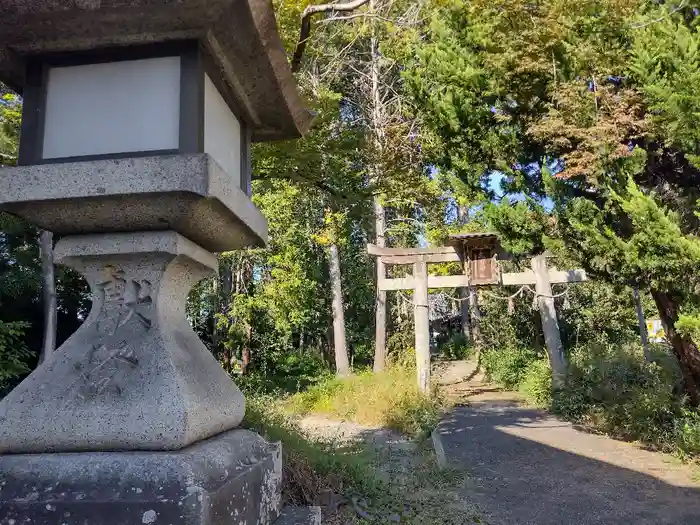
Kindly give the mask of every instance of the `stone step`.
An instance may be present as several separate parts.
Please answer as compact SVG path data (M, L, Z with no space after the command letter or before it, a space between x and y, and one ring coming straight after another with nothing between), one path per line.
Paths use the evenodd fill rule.
M274 523L274 525L321 525L321 508L317 506L305 507L294 507L286 506L283 510L278 519Z

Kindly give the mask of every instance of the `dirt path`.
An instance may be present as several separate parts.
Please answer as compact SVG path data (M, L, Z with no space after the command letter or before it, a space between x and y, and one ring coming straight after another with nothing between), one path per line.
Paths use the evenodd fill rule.
M467 470L473 483L463 491L465 498L475 503L485 522L491 525L629 524L642 525L696 525L700 523L700 486L689 467L679 465L664 455L643 450L633 445L581 431L545 412L522 406L516 394L501 392L476 377L465 383L450 387L454 395L467 395L468 406L457 406L443 419L437 430L449 467Z

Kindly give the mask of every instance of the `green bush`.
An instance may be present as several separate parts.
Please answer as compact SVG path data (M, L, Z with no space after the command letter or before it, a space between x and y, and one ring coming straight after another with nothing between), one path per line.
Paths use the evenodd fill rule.
M674 421L674 427L673 431L675 444L677 451L681 457L700 456L700 415L697 411L684 408L681 416Z
M539 406L547 407L551 405L552 395L551 385L552 385L551 369L547 359L539 359L530 363L525 370L519 385L519 390L526 398L530 402Z
M603 432L627 439L633 439L662 445L670 440L674 420L680 409L680 401L674 394L676 379L674 370L669 370L655 363L646 363L637 348L612 345L591 345L574 350L571 355L567 390L558 394L553 404L554 410L571 419L586 423Z
M474 352L474 349L469 340L462 334L456 334L439 347L439 352L444 359L453 360L466 360L473 356Z
M490 350L485 352L482 357L482 364L486 372L487 377L507 389L516 389L522 381L529 365L538 360L538 354L532 350L517 348L505 348L498 350Z
M391 333L387 339L387 360L390 364L402 367L408 367L415 366L415 337L412 325L410 326L405 325L397 327L399 328Z
M331 374L328 368L319 356L311 352L298 352L269 352L277 361L274 366L269 366L258 369L253 367L244 375L235 375L235 381L242 391L248 395L276 394L280 396L298 392L324 380Z

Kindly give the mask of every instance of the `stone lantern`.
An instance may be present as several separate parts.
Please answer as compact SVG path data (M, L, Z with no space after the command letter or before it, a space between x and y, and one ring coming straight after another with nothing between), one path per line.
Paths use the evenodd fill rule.
M24 95L19 167L0 170L0 208L59 235L54 260L80 271L92 287L93 308L81 328L0 403L0 523L95 524L281 524L281 447L238 427L245 412L243 396L191 328L185 316L185 298L194 284L217 271L215 252L264 245L268 233L265 219L250 201L250 142L299 137L311 121L301 101L277 32L272 6L268 0L6 0L0 1L0 80ZM318 519L309 511L303 524Z

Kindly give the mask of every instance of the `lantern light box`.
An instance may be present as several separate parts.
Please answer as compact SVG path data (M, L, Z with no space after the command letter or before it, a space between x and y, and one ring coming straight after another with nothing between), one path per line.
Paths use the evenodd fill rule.
M250 133L239 117L235 98L217 78L213 69L205 66L206 60L195 42L172 45L149 46L141 49L130 49L127 56L122 49L81 55L51 56L36 59L28 65L28 85L25 89L25 115L19 165L183 153L207 153L230 175L238 180L241 190L250 195Z

